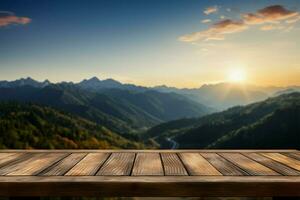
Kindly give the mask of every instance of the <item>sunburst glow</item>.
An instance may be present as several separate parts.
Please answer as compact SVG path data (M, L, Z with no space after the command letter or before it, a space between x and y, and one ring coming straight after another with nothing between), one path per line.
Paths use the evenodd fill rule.
M240 82L238 83L243 82L246 80L246 74L244 70L240 69L235 69L233 70L232 70L229 72L228 79L230 82L236 82L234 83Z

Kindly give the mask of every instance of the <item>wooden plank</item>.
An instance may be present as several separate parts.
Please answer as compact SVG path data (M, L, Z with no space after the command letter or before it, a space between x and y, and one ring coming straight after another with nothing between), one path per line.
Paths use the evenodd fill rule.
M179 157L180 157L185 167L188 171L190 175L222 175L219 171L212 166L209 162L198 153L179 153Z
M276 161L286 165L299 171L300 171L300 161L293 158L291 158L279 153L263 153L261 154L272 159Z
M164 175L163 167L159 153L137 153L135 161L133 168L132 174L133 176L150 175Z
M31 159L26 162L21 163L17 164L16 168L14 168L14 170L6 174L7 175L35 175L42 171L54 163L60 160L68 155L69 154L63 153L50 153L46 154L42 154L41 156L37 156Z
M188 197L192 196L203 197L230 197L247 196L252 197L275 196L300 196L300 176L135 176L131 177L125 176L38 176L0 176L0 196L78 196L110 197L115 196L132 197L145 196L160 197L164 196L171 197Z
M97 174L98 175L130 175L131 170L134 162L135 154L136 153L112 153L111 155L105 163L101 168Z
M11 156L18 154L16 153L0 153L0 165L2 161L2 159L4 159Z
M61 176L68 172L68 170L69 170L81 160L86 156L86 153L73 153L71 154L59 162L54 165L50 167L40 174L40 175L53 176Z
M241 168L248 173L252 175L279 175L278 173L266 167L239 153L219 153L219 155L220 155L231 162L237 166Z
M96 173L102 165L106 160L110 154L108 153L89 153L77 164L66 173L65 175L70 176L84 176L95 175Z
M296 153L281 153L283 154L290 157L295 159L300 160L300 153L298 152L294 152Z
M37 158L45 154L43 153L27 153L25 154L24 154L16 160L15 160L0 168L0 175L5 175L11 172L21 169L24 165L28 165L29 164Z
M224 175L232 176L247 175L247 173L236 166L222 157L215 153L199 153L209 162L219 171Z
M187 171L186 170L181 161L176 153L161 153L161 156L165 173L166 176L170 175L174 176L179 175L188 175Z
M0 153L0 167L1 167L8 164L9 163L20 160L24 155L24 153Z
M257 153L244 153L244 155L266 166L283 175L292 175L290 176L296 175L300 175L300 172L284 165L269 158L261 155Z

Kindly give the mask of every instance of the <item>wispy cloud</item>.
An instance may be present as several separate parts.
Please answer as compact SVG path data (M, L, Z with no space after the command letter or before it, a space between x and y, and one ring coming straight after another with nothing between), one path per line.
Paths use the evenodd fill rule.
M20 24L24 25L30 23L31 21L31 19L27 17L22 17L16 16L13 12L5 11L0 11L0 27L9 26L7 25L16 24Z
M209 19L205 19L200 22L202 23L208 23L212 21Z
M278 29L287 29L291 26L285 26L280 22L284 20L286 24L291 24L296 22L300 20L300 16L299 12L295 11L289 10L280 5L272 5L259 10L253 13L241 13L241 19L239 20L224 19L211 25L211 26L204 30L184 35L178 38L180 41L187 42L205 41L212 40L224 40L226 34L230 34L244 31L245 30L254 25L263 25L259 29L263 31L266 31ZM205 11L210 11L207 13L217 12L210 9L206 9ZM202 23L206 23L206 20L202 20Z
M206 30L185 35L180 37L179 39L180 41L189 42L199 41L216 40L223 40L225 35L225 34L229 34L233 33L240 32L248 28L243 22L239 21L235 21L227 19L228 20L223 20L214 24L209 28Z
M285 22L289 24L292 24L298 22L300 19L300 15L297 16L291 19L287 19Z
M216 6L212 6L207 8L202 12L207 15L214 13L216 13L218 11L218 7Z
M242 16L245 23L250 24L261 24L269 22L272 23L276 23L282 20L292 18L300 14L299 13L299 12L289 10L280 5L272 5L257 11L256 13L251 13L243 14L243 16Z
M284 29L285 27L279 24L267 24L262 26L261 25L260 30L266 31L273 30Z

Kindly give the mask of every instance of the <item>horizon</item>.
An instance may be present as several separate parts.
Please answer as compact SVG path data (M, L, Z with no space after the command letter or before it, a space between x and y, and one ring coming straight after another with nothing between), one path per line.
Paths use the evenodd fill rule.
M251 83L243 83L228 81L219 82L211 83L204 83L198 86L194 87L178 87L170 85L163 84L159 85L149 85L151 86L145 85L140 85L132 83L124 82L121 81L110 77L111 78L100 78L96 76L95 76L84 78L78 81L67 80L57 81L52 81L46 78L47 79L36 79L32 77L28 76L26 77L22 77L15 79L7 80L0 79L0 83L2 81L6 81L11 82L21 80L31 79L38 82L42 83L43 82L48 81L52 84L69 83L74 84L78 84L82 82L83 81L90 80L95 78L99 80L100 81L111 80L116 81L122 84L129 84L134 85L140 87L150 88L161 87L173 88L180 89L198 89L204 86L210 86L224 84L233 85L241 87L246 87L244 86L251 87L272 88L281 88L286 89L294 87L300 87L300 85L288 85L284 86L268 85L259 85Z
M300 2L291 0L269 0L250 2L243 2L231 0L207 1L185 1L175 0L170 3L166 1L141 1L135 0L125 3L119 0L105 1L92 0L87 3L77 0L71 2L65 1L33 1L25 3L17 0L3 0L0 9L0 36L1 40L0 53L0 80L12 80L29 76L36 80L43 80L48 79L54 83L65 81L79 82L87 77L99 76L101 80L110 78L126 83L149 87L163 85L180 88L196 88L206 84L215 84L225 82L229 82L241 84L253 84L265 87L273 86L277 87L300 86L300 37Z

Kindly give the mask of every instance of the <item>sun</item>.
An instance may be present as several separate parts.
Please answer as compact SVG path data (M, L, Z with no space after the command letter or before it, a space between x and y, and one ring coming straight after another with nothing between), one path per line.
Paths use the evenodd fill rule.
M244 82L246 78L246 76L245 71L240 69L237 69L230 71L228 77L229 81L232 82Z
M242 69L233 69L235 70L231 70L228 75L228 79L230 82L239 83L244 82L246 79L246 72Z

